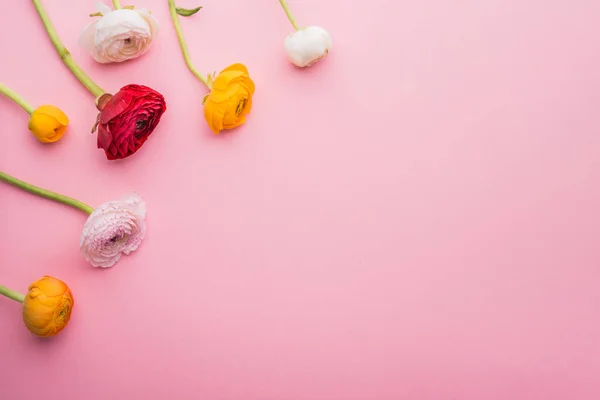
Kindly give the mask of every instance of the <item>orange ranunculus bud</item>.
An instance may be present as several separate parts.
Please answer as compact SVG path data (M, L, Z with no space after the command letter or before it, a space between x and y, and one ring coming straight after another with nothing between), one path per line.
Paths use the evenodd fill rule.
M70 318L74 302L72 294L68 286L60 280L49 276L48 275L31 284L25 297L23 304L23 319L26 326L31 332L38 336L44 337L53 336L60 332L68 323Z
M213 132L218 134L223 129L231 129L239 126L243 124L252 107L252 97L255 90L255 86L249 75L247 68L242 64L237 63L225 68L213 81L210 94L205 97L204 113L206 121Z
M62 138L69 122L68 117L59 109L51 105L42 105L34 110L31 114L28 125L29 129L40 142L47 143L55 142Z

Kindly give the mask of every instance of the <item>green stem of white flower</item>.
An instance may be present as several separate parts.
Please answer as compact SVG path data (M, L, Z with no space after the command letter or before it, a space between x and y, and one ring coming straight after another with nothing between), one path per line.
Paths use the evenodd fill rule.
M32 0L52 43L56 49L62 61L77 78L91 93L97 97L105 93L103 89L98 86L75 62L70 53L66 48L60 39L49 17L41 3L40 0Z
M25 99L2 83L0 83L0 93L1 93L13 101L26 111L30 115L34 110L33 106L30 105Z
M23 303L25 298L25 295L21 293L11 290L8 288L4 286L0 285L0 294L1 294L13 300Z
M113 6L115 10L122 8L122 7L119 0L112 0Z
M35 186L20 180L1 171L0 172L0 180L4 181L14 186L29 192L70 206L81 210L89 214L93 213L94 208L82 202L72 198Z
M299 30L298 26L292 13L291 12L287 3L285 0L279 0L282 7L287 17L294 28L297 32Z
M187 46L186 42L183 35L179 19L177 14L176 7L174 0L168 0L170 14L174 25L179 42L182 53L186 64L189 70L210 90L211 86L206 78L196 69L192 63Z

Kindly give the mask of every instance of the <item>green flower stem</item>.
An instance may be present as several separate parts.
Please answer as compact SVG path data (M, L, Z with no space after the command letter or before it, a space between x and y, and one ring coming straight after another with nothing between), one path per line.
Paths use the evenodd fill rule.
M287 17L294 28L297 32L299 30L298 26L292 13L291 12L287 3L285 0L279 0L282 7Z
M208 81L206 77L199 73L192 63L187 46L184 38L179 20L176 9L176 6L174 0L168 0L169 9L176 32L185 62L189 70L210 90L211 86Z
M7 97L12 100L22 108L30 115L34 110L34 109L25 99L2 83L0 83L0 92Z
M56 49L62 61L85 87L96 97L98 97L106 92L98 86L75 62L71 55L60 39L47 14L40 1L41 0L32 0L52 43Z
M112 0L112 3L115 10L119 9L123 8L122 7L119 0Z
M0 294L1 294L13 300L23 303L25 298L25 295L21 293L11 290L4 286L0 285Z
M37 187L13 177L1 171L0 172L0 179L12 185L29 192L70 206L81 210L89 214L90 214L95 210L90 206L77 200L51 191Z

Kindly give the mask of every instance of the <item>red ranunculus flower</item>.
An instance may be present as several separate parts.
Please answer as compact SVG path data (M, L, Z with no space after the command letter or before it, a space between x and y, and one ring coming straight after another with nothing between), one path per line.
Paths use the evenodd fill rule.
M105 94L99 98L97 106L100 112L92 132L98 129L97 147L105 150L106 157L110 160L122 159L134 154L144 143L159 123L161 116L166 110L166 104L163 96L155 90L145 86L132 84L123 87L115 95Z

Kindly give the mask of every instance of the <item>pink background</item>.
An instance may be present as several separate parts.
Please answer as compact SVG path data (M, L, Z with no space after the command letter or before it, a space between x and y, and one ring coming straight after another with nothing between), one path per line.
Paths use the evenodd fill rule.
M292 0L290 4L300 23L322 25L333 34L331 56L311 69L297 70L286 61L282 43L291 28L276 0L206 0L199 15L181 21L196 65L203 71L217 71L234 62L246 63L257 86L253 111L244 127L216 137L203 121L201 101L206 91L185 68L164 0L133 1L151 9L163 27L151 51L139 60L119 65L99 66L76 43L95 6L93 0L44 0L48 11L73 56L105 90L114 92L127 83L147 84L165 95L168 109L158 128L137 155L120 162L107 162L90 131L96 114L91 97L64 68L46 36L30 1L15 1L0 16L0 79L36 105L51 103L62 107L72 120L67 136L55 145L40 145L26 129L27 115L7 99L0 99L0 169L30 182L78 198L95 206L137 189L147 200L149 231L140 249L109 270L92 269L82 258L77 246L85 214L0 184L0 283L24 291L30 283L46 273L67 281L77 302L69 327L53 340L37 340L22 324L19 305L0 298L0 398L27 399L380 400L597 400L600 396L600 253L600 172L598 106L600 99L600 3L596 0L466 0L394 1ZM196 7L197 2L179 0L182 7Z

